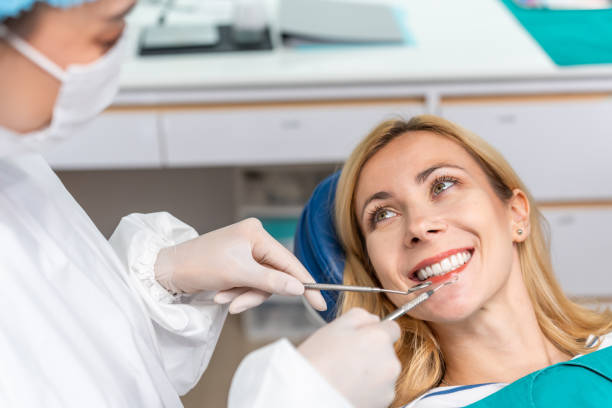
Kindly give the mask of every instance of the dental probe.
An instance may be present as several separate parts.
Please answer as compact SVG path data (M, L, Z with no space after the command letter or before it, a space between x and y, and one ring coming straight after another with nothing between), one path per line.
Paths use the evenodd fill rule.
M333 284L313 283L303 283L305 289L325 290L358 292L379 293L389 293L406 295L430 286L433 282L427 281L413 287L405 291L393 290L375 287L369 287L350 285Z
M400 307L382 319L384 321L390 320L394 320L399 317L403 315L423 302L428 299L437 291L441 288L445 286L453 283L457 281L457 277L456 274L454 278L428 291L417 296L416 298Z

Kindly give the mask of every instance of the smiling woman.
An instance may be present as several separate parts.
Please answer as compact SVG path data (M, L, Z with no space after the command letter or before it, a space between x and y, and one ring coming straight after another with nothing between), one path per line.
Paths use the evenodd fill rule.
M527 189L505 159L493 148L477 136L443 119L432 116L419 116L407 121L386 121L369 134L354 151L344 166L338 185L336 199L336 220L338 234L346 252L344 284L383 287L389 289L406 290L424 280L443 282L456 275L459 279L399 320L403 333L395 348L403 365L393 406L401 406L414 400L413 406L420 406L417 397L447 396L463 388L447 386L469 385L469 395L451 401L459 405L467 405L535 370L596 350L612 328L612 312L593 312L572 302L564 295L554 276L544 229L545 222ZM404 296L347 293L343 300L341 311L360 306L381 317L410 300ZM442 394L424 393L442 385L446 386ZM600 336L594 347L587 339Z

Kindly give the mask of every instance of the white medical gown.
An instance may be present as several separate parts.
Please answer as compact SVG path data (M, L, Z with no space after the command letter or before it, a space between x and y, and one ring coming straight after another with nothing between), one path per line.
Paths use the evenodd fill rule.
M227 313L227 307L213 304L210 292L184 298L181 303L171 304L169 295L153 279L153 265L159 249L197 236L195 231L166 213L146 215L134 214L123 219L108 243L41 157L31 154L0 161L0 407L131 407L181 407L179 396L196 384L209 361ZM258 386L247 379L235 379L232 392L238 397L247 393L262 405L249 404L269 408L278 405L265 403L271 392L275 401L281 393L294 394L290 388L279 390L273 377L289 369L282 362L298 361L293 370L305 371L318 382L322 406L341 397L300 357L293 347L281 342L269 347L289 357L280 360L265 356L267 348L256 354L265 358L243 364L243 371L264 374L269 381ZM292 384L300 388L309 387L302 384Z

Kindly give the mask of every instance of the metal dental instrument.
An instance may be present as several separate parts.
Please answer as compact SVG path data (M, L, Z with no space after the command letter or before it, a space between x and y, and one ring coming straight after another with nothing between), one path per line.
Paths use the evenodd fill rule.
M434 293L440 289L445 286L453 283L457 281L457 276L448 281L428 291L417 296L416 298L400 307L382 319L383 321L390 320L394 320L399 317L403 315L423 302L431 297Z
M389 293L405 295L410 294L429 286L433 283L428 281L410 288L406 291L402 291L386 289L375 287L369 287L350 285L334 284L312 283L303 283L305 289L323 290L340 291L360 292L377 293Z

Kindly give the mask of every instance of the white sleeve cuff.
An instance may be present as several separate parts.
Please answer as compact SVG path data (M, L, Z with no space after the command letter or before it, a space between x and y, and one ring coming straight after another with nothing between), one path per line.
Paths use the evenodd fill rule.
M132 272L149 295L154 301L168 304L180 301L182 294L177 294L173 295L156 280L154 269L158 254L160 250L180 243L172 241L165 237L161 236L143 234L142 251L136 258L131 266Z
M152 318L163 327L172 331L181 331L187 326L189 317L185 314L188 309L174 307L173 303L190 303L190 299L194 297L210 300L209 304L214 309L212 299L214 292L203 292L196 295L174 295L169 292L156 280L154 267L159 251L164 248L178 244L197 237L198 233L191 227L166 212L146 214L134 213L122 218L118 226L109 241L117 254L126 267L131 285L139 294L146 306ZM219 307L220 313L223 308Z
M167 212L148 214L133 214L123 217L109 241L123 262L127 267L128 273L136 282L140 293L150 300L156 303L170 304L179 301L181 296L172 294L167 290L156 280L154 267L160 250L186 241L197 237L198 233L192 228L174 217Z
M162 248L180 243L198 236L195 230L167 213L155 213L153 214L132 214L123 218L109 241L126 269L128 284L141 299L148 314L152 321L157 342L166 371L177 392L182 395L196 384L209 362L222 328L229 307L215 304L213 300L214 292L203 292L191 295L183 295L179 302L155 280L154 267L158 252Z

